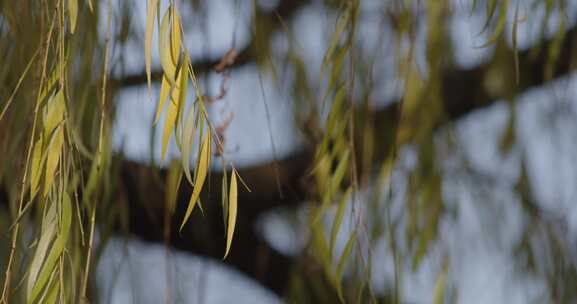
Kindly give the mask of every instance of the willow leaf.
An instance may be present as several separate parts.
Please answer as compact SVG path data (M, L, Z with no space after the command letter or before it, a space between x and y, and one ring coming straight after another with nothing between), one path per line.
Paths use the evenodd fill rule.
M172 63L176 66L179 61L181 45L181 25L180 18L174 6L172 8L172 22L170 40L171 59Z
M233 168L231 175L231 181L229 195L228 219L227 232L227 236L226 249L224 257L225 259L228 254L230 249L235 228L237 213L237 181L236 172Z
M447 280L448 274L448 268L446 264L447 263L445 263L442 270L437 278L434 289L433 299L433 303L436 304L440 304L444 303L444 298Z
M45 174L44 196L47 195L53 182L56 169L58 165L64 141L64 135L63 126L58 126L54 133L52 138L47 148L47 156Z
M61 122L63 120L65 108L64 95L62 90L59 90L50 100L47 104L47 108L46 112L44 116L44 134L46 140L54 130Z
M333 252L336 239L339 230L342 223L343 218L347 200L353 188L349 187L346 192L342 196L339 202L336 215L335 216L331 230L331 237L329 245L331 254Z
M166 75L163 75L161 85L160 96L154 121L154 124L157 124L160 118L160 116L164 108L164 106L168 97L170 93L171 87Z
M57 226L56 217L56 211L55 204L52 204L46 216L47 224L42 228L42 233L39 240L31 263L29 267L29 270L27 286L27 298L30 298L39 273L44 262L48 248L55 234Z
M190 172L190 156L193 143L194 136L196 132L196 129L194 123L194 117L195 112L193 107L191 107L186 117L185 122L184 129L182 133L183 134L182 147L182 166L186 177L188 181L192 186L193 183L192 178Z
M486 43L480 46L479 48L483 48L488 46L496 42L497 40L503 32L504 31L507 19L507 12L509 4L509 0L503 0L503 2L501 5L501 9L499 15L499 20L498 18L497 24L493 33Z
M71 201L69 195L65 192L63 195L62 204L62 208L60 232L53 245L35 284L32 290L32 292L29 298L29 303L33 302L45 286L50 276L53 271L57 261L63 252L65 246L68 239L72 217L72 210Z
M341 282L345 266L348 259L352 251L354 245L356 241L356 232L353 230L346 245L340 258L338 262L336 271L337 287L337 293L342 303L344 301L343 296Z
M151 70L152 52L151 47L152 49L152 37L154 29L154 20L156 16L158 4L158 0L147 0L147 15L146 19L145 40L145 60L147 80L149 91L151 90Z
M210 157L210 147L211 143L210 138L210 134L208 131L203 140L195 177L194 186L193 192L186 211L185 216L180 227L180 231L188 220L198 200L205 180L207 175L209 165Z
M68 11L70 26L70 33L74 33L75 31L77 19L78 11L78 0L68 0Z
M31 189L30 190L30 199L32 200L35 196L38 190L39 185L40 181L42 164L43 164L42 159L43 159L42 155L42 151L43 141L41 135L34 145L33 152L32 151L31 169L30 173L31 179L30 185Z
M177 114L177 105L171 100L168 106L165 123L163 132L161 160L164 160L166 153L170 137L173 129L176 122Z
M162 19L159 31L159 50L160 62L164 72L171 85L174 85L176 69L176 65L173 61L171 57L171 28L170 23L171 15L170 11L172 9L168 8Z

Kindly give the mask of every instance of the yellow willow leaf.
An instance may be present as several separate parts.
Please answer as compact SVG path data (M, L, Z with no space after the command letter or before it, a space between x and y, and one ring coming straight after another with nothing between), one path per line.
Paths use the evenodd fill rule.
M31 263L28 269L28 279L26 292L28 299L31 296L33 287L36 282L37 278L45 259L48 248L55 234L57 226L56 217L56 211L55 204L52 204L49 209L45 218L48 223L43 227L41 235L39 240Z
M338 189L347 171L348 167L349 154L350 154L348 149L347 149L339 162L335 171L330 181L329 192L330 190L330 195L333 195Z
M147 15L146 19L145 40L145 59L146 71L148 87L149 91L151 90L151 65L152 57L151 53L152 43L152 37L154 29L154 20L156 16L158 4L158 0L147 0Z
M161 23L159 31L159 52L160 62L164 72L171 85L173 85L175 80L176 66L171 57L171 38L170 13L171 8L169 7L163 17Z
M154 124L158 123L161 114L164 108L164 106L169 95L171 89L170 84L165 74L162 79L160 94L160 98L158 104L157 110L154 121Z
M356 232L353 230L346 245L340 258L338 262L335 277L336 275L337 289L337 293L341 302L343 302L342 287L340 282L341 282L345 266L348 259L352 251L354 245L356 241Z
M500 14L494 31L490 38L482 45L478 47L480 48L484 48L496 42L504 30L506 25L507 17L507 12L509 4L509 0L503 0L503 2L501 5L501 9L499 13Z
M312 237L312 244L314 249L314 253L316 257L323 267L323 269L326 273L328 278L332 280L332 276L330 270L330 266L332 261L330 255L328 244L327 244L324 232L324 228L321 224L315 223L317 224L313 224L312 229L313 234Z
M350 16L349 17L348 11L338 18L336 26L330 41L328 49L326 50L321 68L321 78L324 73L323 73L328 66L329 62L332 58L332 56L339 43L342 34L346 28L347 23L348 24Z
M54 130L57 125L61 123L64 115L65 106L64 97L63 91L61 90L53 96L50 100L47 105L47 110L44 117L44 133L45 139L49 139L48 138Z
M92 0L88 0L88 5L90 12L93 12L94 11L93 7Z
M163 132L161 156L161 160L164 160L170 138L176 121L177 115L177 108L171 97L171 101L168 106L165 123Z
M182 166L186 177L188 181L192 185L193 183L192 178L190 172L190 163L189 165L190 159L191 151L196 130L194 123L194 116L195 112L193 107L191 107L187 115L185 122L184 129L182 133L183 134L182 145Z
M187 70L184 66L179 72L177 85L173 86L169 103L164 127L162 143L162 148L161 159L164 160L170 137L177 121L178 115L181 109L181 106L184 102L184 97L186 88L187 78Z
M46 85L41 91L39 98L40 101L44 100L44 99L58 81L60 77L59 68L54 68L50 75L50 76L47 81Z
M332 251L333 252L336 239L339 230L344 216L346 204L348 198L353 188L349 187L345 193L342 196L339 202L336 215L335 216L331 230L331 237L329 245L330 251L332 255Z
M73 34L75 30L78 12L78 0L68 0L68 11L70 26L70 33L72 33Z
M172 62L176 65L178 63L179 59L181 44L181 25L180 18L173 5L172 14L172 23L170 39L171 51L171 58Z
M58 126L54 133L50 142L47 148L47 159L46 164L45 179L44 196L47 195L53 182L56 169L57 168L61 152L64 140L63 126Z
M32 156L31 165L31 169L30 173L31 177L30 187L31 187L30 199L32 200L37 193L40 181L42 162L43 159L42 154L42 147L43 143L42 136L36 141L33 149Z
M68 239L72 217L72 209L71 200L68 194L64 191L62 199L60 228L59 233L53 245L35 284L29 299L29 303L32 303L44 288L50 277L58 260L63 252Z
M47 292L46 297L46 302L42 301L40 302L47 303L58 303L57 301L58 299L57 298L60 285L55 282L54 282L50 284L50 288Z
M228 219L227 230L227 235L226 248L224 258L229 254L230 249L235 228L237 212L237 181L236 172L233 168L231 175L231 181L229 195Z
M445 262L441 271L438 277L437 278L434 289L433 299L433 303L436 304L440 304L444 303L444 298L447 280L448 274L448 267L446 262Z
M227 205L228 199L228 189L229 191L228 182L228 176L227 171L225 166L223 166L223 176L221 184L222 185L221 194L221 205L223 209L223 222L226 230L227 225L228 209L228 203Z
M182 143L183 119L182 117L184 114L186 102L186 97L188 85L188 63L186 57L182 65L177 77L177 83L173 91L173 96L172 100L176 101L177 110L176 129L176 133L175 140L180 152L182 149Z
M207 132L203 140L195 177L193 193L192 194L182 223L179 230L181 230L189 218L197 202L201 192L207 173L209 165L210 159L210 144L211 146L210 134L211 133Z
M166 183L165 204L167 209L169 210L170 214L173 214L175 209L175 205L179 188L181 183L182 177L182 170L180 166L177 161L172 161L169 169L167 178Z

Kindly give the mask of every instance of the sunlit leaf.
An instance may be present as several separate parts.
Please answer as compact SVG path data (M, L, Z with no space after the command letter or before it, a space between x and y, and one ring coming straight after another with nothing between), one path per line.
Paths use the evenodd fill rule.
M145 60L147 79L148 87L150 92L151 86L151 72L152 50L152 37L154 29L154 20L156 16L158 4L158 0L147 0L147 15L146 19L145 40Z
M231 245L236 223L237 209L237 183L236 172L233 168L231 175L231 179L229 195L228 197L229 199L228 215L227 234L226 249L225 253L224 258L228 255Z
M172 23L170 39L171 61L175 65L179 62L179 58L181 49L181 25L180 18L173 5L172 14ZM184 67L188 67L185 64Z
M164 106L169 95L171 90L171 86L169 81L166 76L165 74L162 78L159 101L157 106L157 110L155 115L154 124L158 123L159 120L162 113L164 109Z
M188 220L198 200L205 180L207 175L210 159L210 147L211 143L209 131L204 137L203 143L202 144L196 172L195 176L193 192L186 211L184 218L180 227L180 231Z
M177 39L179 39L179 36L173 37L175 34L171 25L173 16L171 7L165 13L162 19L159 31L159 53L161 65L166 76L170 83L173 84L175 80L176 68L177 62L172 59L174 58L172 55L173 44L177 44Z
M191 107L188 112L187 116L185 120L184 129L182 133L183 134L182 147L182 166L186 177L188 181L192 186L193 183L192 178L190 172L190 159L193 142L196 132L196 128L194 123L194 119L195 113L194 108Z

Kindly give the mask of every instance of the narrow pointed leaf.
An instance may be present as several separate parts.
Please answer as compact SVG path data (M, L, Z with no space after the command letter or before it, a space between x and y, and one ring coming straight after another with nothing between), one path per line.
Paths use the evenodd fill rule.
M29 299L29 302L33 302L45 286L48 281L56 263L63 252L65 246L68 239L72 217L72 210L71 201L69 196L66 192L63 194L62 205L62 210L60 230L58 235L53 245L35 284Z
M230 249L235 228L237 212L237 183L236 172L233 168L231 175L231 181L229 195L228 219L227 230L227 236L226 249L224 257L225 259L228 254Z
M68 11L70 26L70 33L74 34L76 25L78 12L78 0L68 0Z
M187 115L185 122L184 129L182 133L183 134L182 147L182 166L186 177L188 181L192 186L193 183L192 178L190 172L190 158L194 136L196 132L196 129L194 123L194 108L191 107Z
M38 190L40 181L42 164L42 147L43 143L42 136L36 141L32 153L31 168L30 174L31 178L30 187L31 187L30 192L31 190L30 199L32 200L36 194Z
M57 226L56 217L55 207L53 203L48 212L46 217L47 221L46 226L42 228L42 233L39 240L31 263L29 267L29 270L27 286L27 293L26 291L27 298L30 298L39 273L44 262L48 248L55 234Z
M54 133L52 138L48 146L47 151L46 169L45 173L44 196L47 195L53 182L55 176L56 169L58 165L64 141L64 134L62 126L58 126Z
M436 304L440 304L444 303L446 285L447 281L448 273L448 268L446 264L446 262L437 278L434 289L433 299L433 303Z
M161 88L160 92L160 96L154 121L154 124L157 124L164 109L164 106L169 95L171 89L170 84L165 74L162 78Z
M173 85L175 81L176 66L173 62L171 55L171 41L170 12L171 8L168 8L162 19L159 31L159 50L160 62L164 72L171 85Z
M340 201L339 202L336 215L335 216L331 230L331 237L329 245L331 254L333 252L336 239L339 230L344 216L345 207L346 207L347 200L353 188L349 187L346 192L342 196Z
M146 19L145 40L145 62L146 68L147 80L149 91L151 90L151 70L152 52L151 47L152 49L152 37L154 29L154 18L155 20L158 4L158 0L147 0L147 15Z
M209 165L210 157L210 147L211 143L210 138L210 133L206 133L202 145L199 159L196 172L193 192L186 211L185 216L180 227L180 231L188 220L198 200L206 177Z

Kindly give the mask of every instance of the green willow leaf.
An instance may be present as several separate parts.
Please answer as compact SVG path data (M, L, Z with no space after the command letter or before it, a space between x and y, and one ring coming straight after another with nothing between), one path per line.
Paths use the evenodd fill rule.
M44 219L45 221L45 225L43 225L42 233L39 240L31 263L29 267L28 279L26 292L27 298L31 297L33 288L37 280L38 274L39 274L45 259L47 251L52 240L55 234L57 226L56 215L56 209L55 204L52 204L49 209Z
M62 197L61 216L61 220L59 233L49 253L31 292L28 302L33 303L36 298L44 288L49 278L53 271L57 261L63 252L68 240L72 217L72 206L70 198L68 194L64 192Z
M78 9L78 0L68 0L68 12L70 27L70 34L74 34L76 26L77 21Z

